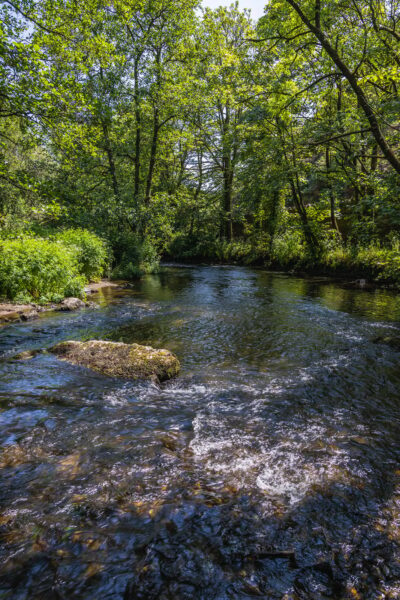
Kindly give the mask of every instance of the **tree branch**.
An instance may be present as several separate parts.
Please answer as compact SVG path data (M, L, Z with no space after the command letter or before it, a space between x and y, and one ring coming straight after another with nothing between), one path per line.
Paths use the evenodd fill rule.
M14 10L18 12L24 17L33 23L38 27L44 31L51 34L57 35L65 39L68 39L65 35L60 32L56 30L51 29L45 26L29 15L23 11L16 5L10 0L4 0L4 2L10 5Z

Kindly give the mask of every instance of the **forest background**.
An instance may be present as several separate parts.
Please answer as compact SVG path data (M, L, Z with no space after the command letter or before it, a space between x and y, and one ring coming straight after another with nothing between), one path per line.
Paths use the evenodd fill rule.
M257 23L236 4L212 10L193 0L2 0L0 9L0 294L16 300L47 301L69 295L82 295L85 282L109 273L118 278L133 278L157 269L161 257L180 261L255 264L282 269L362 277L400 286L400 0L270 0Z

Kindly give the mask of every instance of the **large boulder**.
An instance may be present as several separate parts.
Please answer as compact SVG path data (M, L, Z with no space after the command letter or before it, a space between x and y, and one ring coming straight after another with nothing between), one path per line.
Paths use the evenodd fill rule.
M94 340L86 342L70 341L63 342L49 349L51 353L55 354L60 359L89 368L105 375L133 379L151 379L161 382L176 376L180 369L180 364L177 358L168 350L149 347L136 344L129 344Z

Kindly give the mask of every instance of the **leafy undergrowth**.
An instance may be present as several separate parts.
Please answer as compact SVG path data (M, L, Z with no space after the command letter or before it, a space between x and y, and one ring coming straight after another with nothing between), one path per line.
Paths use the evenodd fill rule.
M154 243L149 239L142 240L138 235L132 234L125 234L119 236L114 245L115 256L117 263L112 272L112 278L119 279L133 280L139 278L143 275L157 272L159 267L159 262L160 258Z
M85 284L89 281L99 279L106 270L109 260L109 252L104 241L96 235L86 230L79 229L75 230L70 229L58 232L47 239L30 235L22 235L15 239L0 239L0 296L20 303L33 302L43 304L50 302L57 302L68 296L83 297Z

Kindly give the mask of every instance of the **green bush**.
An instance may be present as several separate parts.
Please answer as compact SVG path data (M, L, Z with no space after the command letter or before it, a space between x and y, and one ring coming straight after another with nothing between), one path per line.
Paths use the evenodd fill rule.
M342 245L338 245L337 247L328 249L325 253L322 259L323 263L329 270L336 271L345 271L351 268L352 260L352 256L351 249Z
M386 248L371 244L367 246L349 246L339 245L335 248L330 249L324 256L322 262L322 267L326 267L329 272L362 276L368 279L388 282L398 284L400 281L400 253L395 249Z
M272 244L272 260L280 266L287 267L292 267L307 260L307 251L302 234L299 230L294 229L292 230L288 230L274 237Z
M79 271L87 281L94 281L99 280L107 269L110 261L110 253L105 242L95 234L85 229L68 229L54 235L55 240L60 242L73 251L76 257Z
M216 250L215 250L217 259L221 262L228 263L237 263L245 265L265 264L267 257L267 255L262 245L256 245L248 241L239 239L231 242L223 241L218 242L215 246Z
M142 241L136 234L126 234L118 239L116 243L116 254L118 261L117 265L112 272L113 279L136 279L145 274L153 273L157 272L159 265L159 256L157 250L149 239Z
M267 257L267 253L262 244L255 244L247 240L239 239L231 242L203 236L191 235L181 233L175 235L167 249L167 255L175 260L192 261L213 261L225 263L256 264L263 264Z
M40 303L51 301L58 301L67 296L83 297L85 280L79 272L78 266L74 252L69 249L59 242L46 240L38 238L22 238L20 239L0 241L0 295L19 302L27 302L34 301Z

